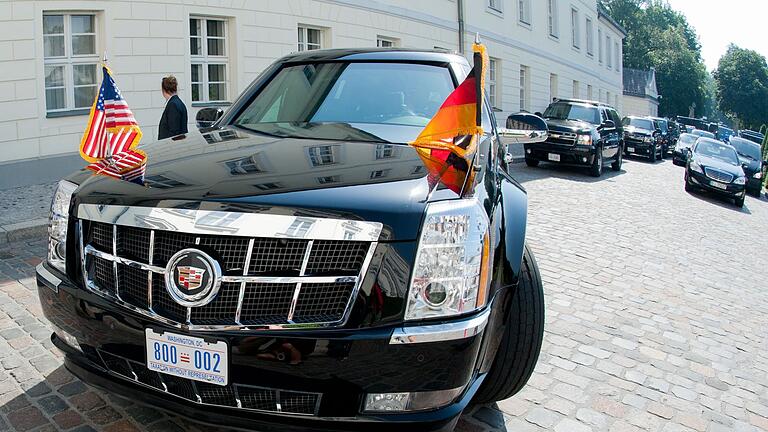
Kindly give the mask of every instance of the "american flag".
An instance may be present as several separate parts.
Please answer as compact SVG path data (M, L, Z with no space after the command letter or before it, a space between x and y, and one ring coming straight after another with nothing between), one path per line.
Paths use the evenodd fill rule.
M99 174L143 184L143 179L146 168L147 157L143 151L135 149L141 140L142 132L133 114L117 86L108 67L103 66L103 78L99 93L91 109L88 125L80 144L80 155L91 164L86 168Z

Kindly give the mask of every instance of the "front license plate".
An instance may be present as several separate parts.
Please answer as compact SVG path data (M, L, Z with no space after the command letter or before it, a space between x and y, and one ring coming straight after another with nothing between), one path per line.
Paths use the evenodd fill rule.
M627 150L629 153L633 153L635 152L635 148L633 147L628 147Z
M224 341L208 342L201 338L167 332L158 333L148 327L145 331L147 363L149 369L162 373L223 386L228 385L228 346Z
M713 181L711 181L710 184L714 187L722 190L726 190L727 189L727 185L719 182Z
M561 160L561 156L562 155L549 153L548 156L548 160L558 162L562 161Z

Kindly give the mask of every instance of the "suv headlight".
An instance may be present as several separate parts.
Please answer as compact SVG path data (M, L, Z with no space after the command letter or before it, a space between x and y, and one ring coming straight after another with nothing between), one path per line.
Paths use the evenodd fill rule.
M737 177L733 182L734 184L739 185L745 185L746 183L746 177Z
M691 170L700 173L704 173L703 169L699 163L692 159L691 158L689 166Z
M66 251L66 242L70 201L73 193L78 186L70 182L63 180L59 183L53 198L51 206L49 229L48 260L49 264L62 272L65 272Z
M489 220L482 205L476 199L465 199L432 203L428 205L422 230L410 285L405 320L414 320L451 316L467 313L481 308L486 304L489 281Z
M762 179L762 172L758 172L753 175L753 178L758 179Z
M593 143L592 136L588 134L584 134L582 135L578 135L577 140L577 144L580 145L592 145Z
M644 140L645 143L652 143L654 140L654 138L652 137L645 137Z

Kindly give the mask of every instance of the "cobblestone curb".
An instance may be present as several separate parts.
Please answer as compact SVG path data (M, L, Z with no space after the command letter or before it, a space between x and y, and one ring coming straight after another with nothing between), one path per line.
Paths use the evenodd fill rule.
M32 220L3 225L0 225L0 245L22 240L38 239L44 236L48 228L48 219L34 219Z

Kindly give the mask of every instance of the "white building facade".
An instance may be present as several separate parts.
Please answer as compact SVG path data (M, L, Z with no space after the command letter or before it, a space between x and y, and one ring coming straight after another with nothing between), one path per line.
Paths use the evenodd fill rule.
M151 1L13 0L0 3L0 177L11 172L9 164L63 157L73 160L101 77L99 63L105 52L117 83L143 129L145 142L154 140L165 101L160 92L160 80L169 73L178 77L180 98L188 105L191 130L197 109L207 106L226 106L275 59L298 50L359 47L398 47L455 51L470 54L475 32L480 34L492 59L488 84L489 98L501 120L516 111L542 112L553 98L575 98L599 100L622 108L622 29L598 8L596 0L260 0L157 0Z

